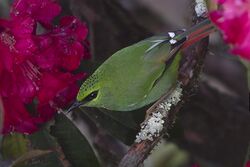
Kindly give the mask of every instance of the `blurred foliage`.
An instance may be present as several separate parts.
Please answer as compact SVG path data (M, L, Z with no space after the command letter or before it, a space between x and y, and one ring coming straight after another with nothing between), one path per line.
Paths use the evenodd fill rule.
M102 128L104 129L112 135L128 145L132 144L135 138L136 133L138 128L139 130L139 126L138 126L133 118L133 113L115 112L109 111L102 109L103 110L87 108L86 109L82 109L82 110L84 114L82 115L83 117L87 115L97 126Z
M11 160L11 166L19 167L38 166L48 167L51 166L56 167L60 167L62 166L56 152L52 152L52 147L53 149L51 142L46 142L45 137L39 134L42 134L43 130L40 131L30 136L28 135L19 134L15 133L7 135L4 135L2 142L2 147L1 149L3 157L6 160ZM35 136L39 136L39 140L36 140Z
M56 116L55 121L55 125L51 127L51 134L56 138L62 149L66 157L73 166L76 166L97 167L101 166L99 164L96 156L92 149L87 140L81 133L72 123L64 114L60 114Z
M145 167L186 167L189 162L189 156L187 152L183 150L180 149L176 144L172 143L166 143L163 139L154 149L152 152L152 154L145 162Z
M30 161L33 162L28 164L31 166L42 166L46 167L46 166L50 167L51 166L56 167L60 167L64 166L63 163L62 157L63 157L62 153L60 153L60 149L56 141L49 133L49 124L48 124L41 128L41 130L33 134L27 136L29 137L30 143L32 149L36 150L53 151L50 153L42 157L35 158L35 160L32 159L34 159L32 156ZM26 164L25 164L25 165L29 166Z
M22 134L14 133L13 134L9 134L4 136L2 140L1 148L1 152L4 159L15 159L28 152L29 142L26 136Z
M3 0L4 1L0 1L0 16L3 17L8 17L9 16L9 12L10 6L11 1Z
M46 155L47 154L48 154L52 152L48 150L49 151L45 150L32 150L24 154L18 158L13 162L11 166L14 167L16 167L27 166L26 161L28 161L35 158Z
M250 62L249 62L246 60L241 59L241 61L245 67L246 69L248 84L248 89L250 92Z

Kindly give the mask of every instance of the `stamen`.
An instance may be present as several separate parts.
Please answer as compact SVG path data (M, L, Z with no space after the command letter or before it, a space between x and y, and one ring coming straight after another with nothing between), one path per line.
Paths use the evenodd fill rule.
M4 44L8 46L10 50L15 50L15 47L14 47L16 43L16 41L14 37L15 36L12 36L5 32L3 32L2 34L1 32L0 39Z
M21 70L22 68L23 75L27 76L32 82L32 83L35 87L37 91L39 88L36 82L38 80L40 80L41 74L37 68L38 67L36 67L29 61L27 61L21 65Z

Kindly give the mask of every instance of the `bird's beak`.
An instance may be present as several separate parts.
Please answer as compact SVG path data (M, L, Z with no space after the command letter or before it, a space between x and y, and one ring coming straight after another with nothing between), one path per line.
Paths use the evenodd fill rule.
M75 101L72 105L67 111L67 113L68 113L75 109L81 107L79 106L83 105L83 103L78 101Z

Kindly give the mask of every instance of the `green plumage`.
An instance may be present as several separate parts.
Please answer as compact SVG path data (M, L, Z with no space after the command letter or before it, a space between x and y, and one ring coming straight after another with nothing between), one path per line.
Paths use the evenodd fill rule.
M77 96L77 101L83 102L82 106L106 108L106 109L118 111L128 111L140 108L157 100L173 86L177 81L179 62L181 57L180 54L176 54L173 59L169 60L169 54L173 47L168 41L170 37L162 36L158 36L147 39L118 51L109 58L83 83ZM93 95L93 91L95 93L95 97L89 98L89 96Z

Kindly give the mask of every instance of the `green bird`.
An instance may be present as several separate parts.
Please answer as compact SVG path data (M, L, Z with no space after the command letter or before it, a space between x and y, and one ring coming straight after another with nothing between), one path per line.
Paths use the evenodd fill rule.
M174 85L177 84L178 70L182 56L180 50L181 48L189 46L201 38L208 35L212 28L211 27L210 21L206 20L196 26L188 31L183 31L178 35L174 32L170 32L166 35L156 36L149 38L127 47L120 50L115 53L102 64L96 70L89 78L87 78L80 88L78 93L76 102L72 105L68 111L70 111L77 107L94 107L117 111L131 111L150 104L156 101Z

